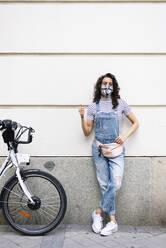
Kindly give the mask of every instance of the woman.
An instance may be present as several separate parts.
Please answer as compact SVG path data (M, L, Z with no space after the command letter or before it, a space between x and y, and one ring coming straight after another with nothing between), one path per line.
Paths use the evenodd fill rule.
M92 151L96 172L97 179L100 187L102 198L97 209L93 211L92 216L93 223L92 225L92 229L95 233L99 233L102 235L108 235L118 230L118 225L115 216L115 198L119 189L120 189L122 181L124 169L124 161L125 149L124 145L121 154L113 158L109 157L104 157L103 154L99 153L99 148L97 144L96 145L96 140L103 144L108 144L113 143L123 144L130 135L135 132L139 125L138 121L126 101L120 98L119 91L120 89L117 81L114 75L110 73L108 73L99 77L95 85L93 103L88 106L87 115L87 121L84 120L84 109L83 105L80 106L79 111L81 118L81 123L83 132L85 136L89 136L94 126L95 135L95 139L92 144ZM122 114L125 114L127 118L131 121L132 125L127 132L122 135L119 131L121 127ZM103 223L102 212L108 213L110 220L103 229Z

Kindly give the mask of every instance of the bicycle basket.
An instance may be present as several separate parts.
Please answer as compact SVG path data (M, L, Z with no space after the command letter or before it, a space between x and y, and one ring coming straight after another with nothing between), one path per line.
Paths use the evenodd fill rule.
M25 126L18 126L18 127L15 131L15 133L14 142L18 143L19 145L19 143L24 144L30 143L32 141L32 137L31 132L32 129Z

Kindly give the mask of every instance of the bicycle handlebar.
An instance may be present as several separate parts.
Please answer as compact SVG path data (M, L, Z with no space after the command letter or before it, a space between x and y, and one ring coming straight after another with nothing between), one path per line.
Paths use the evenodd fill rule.
M1 125L0 130L2 130L2 121L0 119L0 127Z
M3 131L1 130L6 130L7 132L6 136L7 134L8 136L8 132L13 131L13 132L18 128L16 127L20 127L20 129L18 133L16 138L13 140L8 140L8 137L7 140L9 141L13 141L18 144L28 144L32 142L32 133L36 132L35 131L32 127L29 127L23 126L18 123L8 119L6 120L0 120L0 130ZM28 132L28 137L27 141L19 141L19 139L21 136L26 130L30 130ZM21 132L23 133L19 133L21 129L23 129L24 127L24 131ZM4 134L3 137L4 139Z
M7 119L6 119L2 121L0 119L0 127L1 125L0 130L7 129L14 129L14 131L17 127L19 125L15 122L11 120Z

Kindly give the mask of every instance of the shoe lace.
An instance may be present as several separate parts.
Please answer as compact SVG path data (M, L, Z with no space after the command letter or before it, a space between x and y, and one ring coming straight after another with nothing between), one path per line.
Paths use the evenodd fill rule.
M111 221L109 222L108 222L106 226L109 227L114 227L115 223Z
M98 213L96 220L97 222L101 223L103 219Z

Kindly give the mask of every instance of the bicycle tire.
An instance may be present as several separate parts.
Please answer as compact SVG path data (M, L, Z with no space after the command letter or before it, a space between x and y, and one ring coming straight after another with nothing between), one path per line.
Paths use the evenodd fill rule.
M17 231L23 234L28 235L34 236L41 235L47 233L57 227L60 223L64 217L67 207L67 199L65 191L63 187L59 181L55 177L50 174L40 170L24 170L21 174L24 181L32 194L32 189L38 189L37 194L39 195L34 194L36 202L35 206L39 209L31 209L34 208L27 199L25 201L25 195L19 185L19 182L16 176L11 177L5 185L3 189L2 198L2 207L3 213L8 223ZM49 199L54 200L55 196L59 197L59 204L56 199L55 205L45 204L44 206L44 199L47 204ZM48 194L53 192L53 197L49 198L40 199L40 195L44 192ZM44 184L40 182L40 187L35 183L40 180L38 179L41 178L45 180ZM19 196L20 201L16 202L12 202L12 199L17 196ZM13 210L12 210L13 204L19 206L13 215ZM45 222L49 220L53 215L53 220L48 224L43 224L45 220ZM46 184L50 185L48 190L41 186ZM59 208L55 216L52 214L56 208ZM27 222L20 225L20 221ZM46 213L48 214L49 218L47 219ZM17 189L19 193L15 193ZM39 198L41 203L39 205ZM35 220L37 222L34 224ZM44 221L40 223L40 221Z

